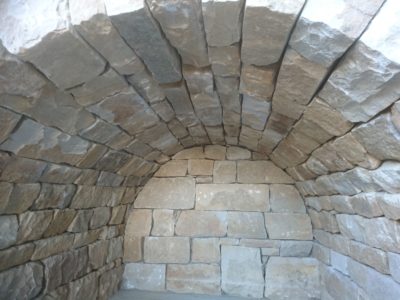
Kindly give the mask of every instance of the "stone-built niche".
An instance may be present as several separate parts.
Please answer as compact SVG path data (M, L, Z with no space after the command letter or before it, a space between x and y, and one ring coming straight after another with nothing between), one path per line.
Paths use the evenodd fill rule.
M257 298L268 297L275 299L285 297L296 299L318 299L320 294L318 264L316 259L309 257L312 247L312 226L302 198L291 177L262 155L242 148L211 145L204 148L198 147L184 150L176 154L170 161L163 165L138 194L128 218L125 233L124 257L125 265L122 288L158 291L170 291L179 293L222 294Z

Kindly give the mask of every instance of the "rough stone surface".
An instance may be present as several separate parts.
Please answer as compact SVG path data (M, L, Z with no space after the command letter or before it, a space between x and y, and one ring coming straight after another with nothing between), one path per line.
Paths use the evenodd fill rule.
M265 213L265 222L269 238L273 239L277 239L308 240L312 240L312 231L310 217L306 214L301 214L279 213Z
M124 289L135 289L144 290L161 291L165 289L166 266L161 264L150 264L134 263L130 263L125 265L125 271L123 276L122 287Z
M146 237L144 243L144 261L147 263L188 263L190 259L190 243L189 238L185 237Z
M288 212L301 213L305 213L305 208L303 200L299 193L295 187L290 185L278 185L274 184L270 186L270 203L272 212Z
M188 164L186 160L172 160L161 166L160 168L155 174L156 177L180 177L185 176L187 172Z
M176 215L174 211L172 210L154 210L153 213L153 223L152 228L151 235L156 236L172 236L174 235L175 225Z
M218 238L196 238L192 240L192 251L191 258L193 262L204 263L219 263L220 259L220 242Z
M175 231L176 235L183 236L193 236L197 237L216 236L225 236L227 231L227 216L225 212L198 211L192 210L182 211L178 219L176 224Z
M317 260L310 258L285 258L271 257L268 262L265 273L265 297L272 299L278 299L285 297L303 299L317 299L320 297L318 264Z
M245 238L264 239L267 237L264 224L264 218L262 213L254 212L228 212L228 237L239 238Z
M195 188L195 184L193 178L152 178L146 185L138 196L134 204L135 208L153 208L186 209L194 208Z
M268 186L259 184L203 184L196 186L196 209L203 210L207 209L210 210L230 210L253 211L258 211L263 212L269 210L269 197L268 195L269 191Z
M269 161L237 161L238 177L238 182L245 183L293 183L293 179L273 163Z
M246 297L263 298L263 290L264 286L260 250L252 248L233 246L221 246L221 264L222 290L226 293L230 295Z
M213 175L213 179L214 183L231 183L236 182L236 162L232 161L215 161L214 164Z

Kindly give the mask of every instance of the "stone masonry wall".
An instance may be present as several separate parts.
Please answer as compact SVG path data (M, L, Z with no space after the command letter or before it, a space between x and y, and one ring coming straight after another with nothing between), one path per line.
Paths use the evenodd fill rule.
M313 244L311 223L302 198L294 185L292 178L260 154L238 147L210 146L182 150L161 167L139 193L129 214L125 234L124 258L125 266L122 288L158 291L170 291L179 293L222 294L259 298L279 299L283 296L313 299L319 298L319 276L317 259L309 258Z

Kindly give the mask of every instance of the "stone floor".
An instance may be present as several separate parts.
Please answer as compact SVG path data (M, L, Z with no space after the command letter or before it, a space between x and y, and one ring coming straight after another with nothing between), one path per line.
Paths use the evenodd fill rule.
M223 296L209 296L205 295L183 294L165 293L134 290L120 290L117 294L113 296L110 300L244 300L249 298L243 298Z

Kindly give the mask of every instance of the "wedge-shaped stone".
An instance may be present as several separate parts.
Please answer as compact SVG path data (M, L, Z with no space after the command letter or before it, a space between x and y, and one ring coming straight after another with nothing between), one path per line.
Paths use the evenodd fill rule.
M115 125L119 125L133 135L153 126L158 123L158 117L143 99L132 88L127 88L119 93L107 98L100 102L89 107L88 110L99 116L103 119Z
M282 170L270 161L248 161L244 160L237 162L238 178L238 182L245 183L293 183L293 179Z
M215 93L211 96L203 93L192 96L192 101L195 111L197 115L201 121L205 126L216 126L222 124L222 111L217 92L213 92Z
M161 264L153 264L133 263L129 263L125 265L125 268L122 281L122 289L137 289L142 290L161 291L165 289L166 266Z
M144 243L144 261L147 263L188 263L190 258L190 243L189 238L185 237L146 237Z
M242 123L254 129L259 130L264 130L266 122L271 111L271 104L265 101L261 101L249 96L245 95L243 96L242 113Z
M269 238L273 239L277 239L304 240L312 240L313 236L312 232L312 228L310 218L307 214L276 213L265 213L265 222Z
M138 196L134 204L135 208L158 208L181 209L190 209L194 207L195 193L195 182L193 178L152 178L145 186Z
M85 40L93 46L110 64L114 68L121 74L126 75L135 73L143 68L143 64L133 51L124 41L112 24L106 13L104 2L100 0L87 1L83 2L78 0L71 0L69 3L69 9L71 16L71 22L79 33L83 36Z
M219 76L232 76L236 77L240 76L240 62L239 47L236 43L236 45L227 46L223 47L209 47L208 52L209 58L214 75Z
M308 59L317 63L328 67L346 51L351 45L354 40L361 34L380 7L382 0L373 1L367 4L361 5L352 1L342 0L328 0L322 8L319 1L315 0L307 1L307 2L301 14L290 40L290 46L300 54ZM354 26L349 27L345 25L350 21L354 22Z
M204 211L190 210L188 211L182 211L179 217L175 227L175 231L176 235L181 236L189 236L202 237L225 236L227 231L227 217L226 212L214 212Z
M188 65L184 65L182 69L183 69L183 75L185 79L189 91L192 96L202 93L212 96L214 92L213 73L209 67L205 67L201 68Z
M262 298L263 296L264 282L262 268L260 249L234 246L221 246L221 273L222 291L229 295L247 297Z
M205 294L220 295L220 269L218 265L199 264L181 265L174 264L176 265L169 265L167 269L167 279L166 284L167 290L179 293L186 293Z
M8 136L12 131L17 124L19 120L22 116L11 111L1 108L0 109L0 143L2 143Z
M242 26L241 21L241 17L244 1L245 0L225 0L221 1L207 0L202 0L202 8L205 31L206 31L206 38L209 46L227 46L239 42L241 35L241 30Z
M125 40L143 60L146 65L153 74L155 79L161 83L177 82L181 79L180 62L176 51L170 45L163 35L159 26L153 18L149 9L144 1L137 1L133 4L127 0L117 2L110 0L106 0L105 2L108 15L120 34Z
M5 47L11 52L32 63L60 88L65 89L75 86L93 78L101 73L104 69L105 63L96 52L89 47L76 32L69 28L67 14L68 16L68 9L66 1L49 1L43 2L39 5L33 1L27 0L17 7L12 3L8 1L2 3L1 11L2 15L0 25L4 29L0 35ZM47 22L40 21L45 14ZM10 38L17 35L19 39ZM32 24L39 24L33 27Z
M252 211L261 211L259 212L269 211L269 190L267 185L257 184L202 184L196 186L196 209L203 210L229 210Z
M270 0L266 1L250 0L246 2L244 12L241 57L242 61L246 64L251 64L261 66L269 65L277 62L280 58L290 34L291 30L295 23L297 16L304 4L305 0L288 1Z
M285 297L296 299L318 299L320 296L319 269L318 271L319 262L313 258L289 258L271 257L268 262L265 273L265 297L269 299L281 299Z
M276 71L274 67L258 67L251 65L243 65L242 67L240 81L240 92L247 95L266 101L270 101L274 90L274 82Z
M267 237L264 224L264 217L262 213L256 212L228 212L228 237L239 238L245 238L264 239Z
M205 66L209 64L208 59L202 17L201 1L194 1L190 0L173 2L166 0L146 0L154 17L155 17L160 24L169 41L178 51L182 59L184 64L188 64L198 66Z
M346 56L340 65L332 74L324 88L319 95L334 107L342 112L347 119L353 122L367 121L379 112L387 107L398 99L400 92L400 56L394 45L398 44L400 40L398 35L399 25L396 17L400 11L397 1L388 1L384 5L360 39ZM391 39L391 43L384 42Z
M165 99L165 95L155 79L154 79L150 73L147 69L143 67L143 69L127 77L127 79L129 82L138 92L146 101L152 104L157 103Z

